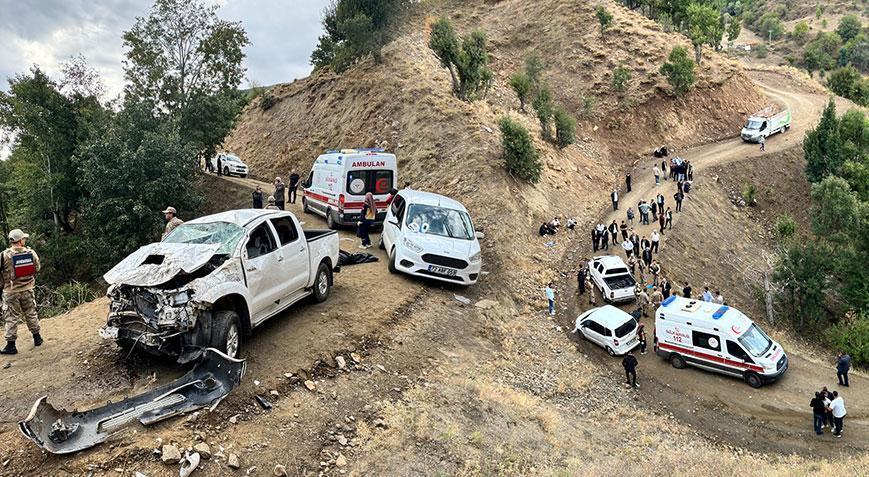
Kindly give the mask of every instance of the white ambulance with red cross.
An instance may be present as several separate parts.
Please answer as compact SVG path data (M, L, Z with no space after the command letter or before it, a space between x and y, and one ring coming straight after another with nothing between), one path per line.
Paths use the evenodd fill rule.
M671 296L662 302L655 315L655 335L654 344L656 353L679 369L690 365L706 370L741 378L754 388L776 381L785 373L788 367L788 359L781 345L774 341L755 323L735 308L719 304Z
M304 193L302 200L304 213L312 212L325 217L329 228L336 229L342 225L354 225L359 221L365 195L369 192L373 194L378 210L375 222L381 223L385 216L391 190L397 188L397 161L394 154L387 153L382 149L345 149L328 151L317 158L308 177L303 183Z

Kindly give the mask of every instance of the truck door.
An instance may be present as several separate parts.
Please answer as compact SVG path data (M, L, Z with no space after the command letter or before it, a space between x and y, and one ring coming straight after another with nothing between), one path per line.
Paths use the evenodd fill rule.
M760 134L764 136L769 136L770 132L768 128L769 126L769 121L765 120L764 120L761 125L760 130Z
M252 323L255 324L261 320L263 315L268 313L277 306L276 302L283 298L281 294L283 279L282 261L272 229L268 222L263 222L254 228L248 236L244 252L244 268L251 301Z
M269 220L277 233L279 251L282 256L281 273L283 288L283 297L287 297L299 290L305 288L311 279L311 275L314 271L309 269L309 256L306 242L291 217L285 216Z

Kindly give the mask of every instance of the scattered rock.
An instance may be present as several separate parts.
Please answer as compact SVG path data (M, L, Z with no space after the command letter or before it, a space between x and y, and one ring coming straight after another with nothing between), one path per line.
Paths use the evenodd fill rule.
M469 305L471 304L471 300L466 297L459 295L454 295L454 298L461 303L465 305Z
M235 424L239 421L238 420L239 415L234 415L229 418L230 425L231 424Z
M376 366L380 371L385 372L386 372L385 366L378 364Z
M240 468L240 461L238 455L233 453L230 453L227 460L227 465L231 468L236 469Z
M275 396L279 396L279 392L276 390L271 390L270 393L270 395Z
M167 444L162 447L161 454L161 459L163 463L170 464L176 464L180 462L182 458L180 451L175 445Z
M339 369L343 369L342 370L346 368L346 362L344 357L342 356L337 356L335 359Z
M282 464L277 464L274 469L273 474L274 476L279 477L283 477L288 476L285 466L281 465Z
M347 461L343 454L339 454L335 460L335 463L336 467L344 467L347 465Z
M315 392L316 390L316 386L314 382L310 380L306 380L304 383L305 387L310 391Z
M350 353L350 356L353 361L357 363L361 363L362 359L361 360L361 356L356 353Z
M211 451L209 445L203 442L193 445L193 450L201 455L202 458L206 459L210 459L211 455Z
M475 305L476 307L485 310L493 308L498 303L494 300L486 299L478 301Z
M346 446L348 442L348 439L342 434L338 434L336 437L336 438L338 442L341 446Z

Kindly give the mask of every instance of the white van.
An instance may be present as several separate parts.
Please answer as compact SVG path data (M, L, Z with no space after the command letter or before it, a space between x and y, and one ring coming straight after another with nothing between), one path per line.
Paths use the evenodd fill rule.
M662 302L655 315L655 335L654 344L656 353L679 369L691 365L707 370L741 378L754 388L773 382L782 376L788 368L788 359L782 347L774 341L755 323L742 313L730 306L672 296Z
M389 271L427 277L446 282L468 285L478 282L482 261L479 240L484 234L475 230L468 212L461 203L441 195L409 189L404 189L396 194L388 210L379 247L386 250L389 258Z
M390 192L397 183L397 162L395 154L385 153L383 149L345 149L328 151L317 158L308 177L303 184L303 209L306 213L313 212L326 218L329 228L336 229L342 225L352 225L359 221L365 195L369 192L373 194L379 211L375 222L382 222L385 216Z

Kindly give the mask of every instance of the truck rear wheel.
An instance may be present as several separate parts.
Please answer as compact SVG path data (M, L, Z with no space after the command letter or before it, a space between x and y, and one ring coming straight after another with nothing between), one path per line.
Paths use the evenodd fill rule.
M239 316L235 311L228 310L214 312L211 336L210 347L214 348L233 358L237 358L238 356L241 343L241 333Z
M671 355L669 360L672 366L677 369L684 369L687 365L683 357L675 353Z
M763 383L759 375L755 373L751 372L746 374L744 378L747 384L748 384L753 388L757 388L762 387Z
M314 283L313 291L313 295L315 302L320 303L326 301L330 293L331 285L331 272L328 266L325 262L321 262L317 270Z

